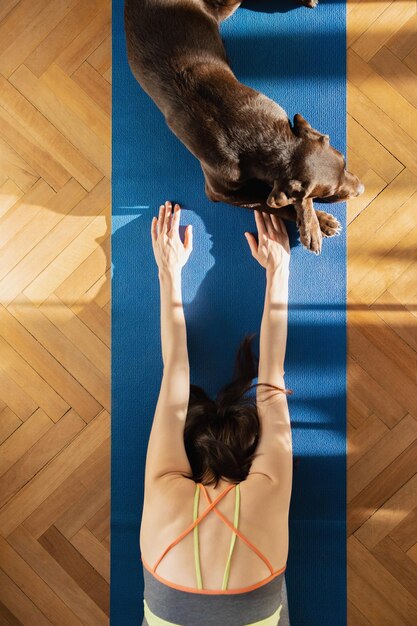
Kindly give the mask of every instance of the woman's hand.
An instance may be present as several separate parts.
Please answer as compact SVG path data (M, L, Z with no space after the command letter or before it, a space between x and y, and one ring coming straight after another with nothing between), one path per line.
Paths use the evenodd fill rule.
M290 257L290 252L289 241L287 231L283 220L275 215L255 211L255 217L258 233L258 243L252 233L246 232L245 235L253 257L259 262L261 266L267 269L274 269L283 265L288 266Z
M155 259L160 272L164 272L168 271L173 273L180 272L182 268L188 260L192 249L192 228L189 224L185 231L184 243L180 240L179 228L181 209L177 203L174 208L174 213L172 213L172 204L167 200L165 204L160 206L159 216L153 218L151 227L152 243Z

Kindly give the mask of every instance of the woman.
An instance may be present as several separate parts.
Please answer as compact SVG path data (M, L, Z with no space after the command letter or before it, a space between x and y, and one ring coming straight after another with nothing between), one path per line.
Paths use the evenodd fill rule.
M255 212L259 244L251 233L245 233L252 255L266 269L266 295L260 335L260 351L256 399L248 394L257 370L247 339L242 345L238 355L235 379L213 401L199 388L190 385L185 321L181 295L181 271L192 251L192 229L187 226L183 244L179 235L180 207L166 202L152 222L152 245L159 272L161 307L161 337L164 369L161 387L148 446L145 475L145 494L140 540L145 582L143 625L220 626L273 626L287 624L284 575L288 551L288 516L292 482L292 455L291 430L284 379L284 360L286 344L289 261L289 244L285 226L277 217Z

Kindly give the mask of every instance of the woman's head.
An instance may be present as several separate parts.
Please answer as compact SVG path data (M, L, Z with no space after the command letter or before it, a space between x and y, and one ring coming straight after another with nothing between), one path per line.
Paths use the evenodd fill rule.
M260 423L254 394L247 393L256 386L251 383L257 375L257 361L252 353L251 344L252 337L245 337L238 350L233 381L221 389L214 401L199 387L191 384L188 410L184 432L185 447L192 470L192 480L208 485L212 484L216 486L220 479L235 483L245 480L252 464L260 435Z

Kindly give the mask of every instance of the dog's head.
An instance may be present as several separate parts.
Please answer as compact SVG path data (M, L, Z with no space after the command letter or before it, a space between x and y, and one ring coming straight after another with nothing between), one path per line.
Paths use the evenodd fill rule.
M290 167L290 174L286 180L281 178L274 180L273 188L267 200L267 204L272 208L277 208L303 201L307 198L319 198L329 202L340 202L359 195L364 192L364 186L355 175L346 170L346 164L343 155L330 145L329 137L312 128L310 124L298 113L294 118L292 131L299 141L296 147Z

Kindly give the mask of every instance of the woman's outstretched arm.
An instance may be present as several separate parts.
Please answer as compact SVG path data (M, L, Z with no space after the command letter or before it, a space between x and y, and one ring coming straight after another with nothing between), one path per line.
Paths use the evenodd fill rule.
M258 233L258 244L252 234L245 233L253 256L266 269L266 287L264 308L261 326L258 382L278 387L284 391L275 391L270 387L261 385L257 390L257 404L261 425L261 435L257 450L257 456L252 465L251 474L259 473L267 476L280 487L282 493L288 503L291 491L292 479L292 452L291 429L284 378L284 364L287 336L288 287L290 251L288 237L284 223L278 217L256 212L255 216Z
M184 426L188 407L190 384L185 318L182 304L181 281L182 268L187 261L192 249L192 231L189 225L185 232L184 245L179 236L180 206L176 204L172 215L172 204L168 202L160 207L159 217L152 220L152 244L159 275L161 312L160 316L163 365L163 374L159 396L148 445L145 475L145 484L168 475L177 475L191 471L184 444Z

